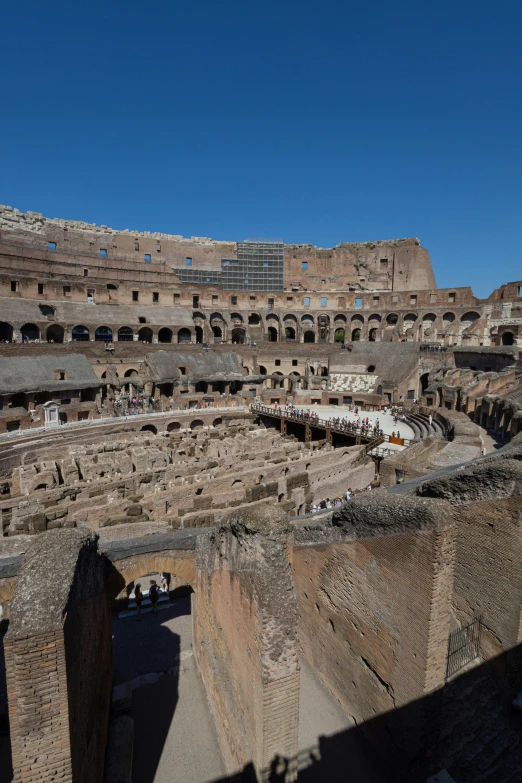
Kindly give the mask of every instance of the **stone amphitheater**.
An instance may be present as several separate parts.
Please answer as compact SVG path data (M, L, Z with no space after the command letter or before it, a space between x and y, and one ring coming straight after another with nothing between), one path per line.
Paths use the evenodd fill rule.
M0 632L0 780L8 782L133 783L345 780L349 769L357 782L514 783L521 780L522 660L522 281L506 282L482 301L469 288L437 289L428 252L417 239L343 243L332 249L272 242L220 242L205 238L122 231L0 207ZM156 602L151 579L162 585Z

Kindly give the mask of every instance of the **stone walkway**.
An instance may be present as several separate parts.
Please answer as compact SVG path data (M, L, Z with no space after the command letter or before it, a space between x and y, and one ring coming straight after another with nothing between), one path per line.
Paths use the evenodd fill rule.
M132 715L135 722L135 741L133 783L205 783L227 780L218 745L215 727L192 650L192 626L189 597L175 600L171 608L156 615L145 615L139 623L133 618L115 620L113 625L115 677L117 683L125 682L141 675L166 670L179 660L179 674L161 676L157 682L134 689ZM305 662L301 661L302 668L301 683L299 748L303 767L300 776L304 781L323 780L346 780L346 770L351 769L351 783L386 783L375 757L333 698ZM310 752L321 761L319 765L312 764Z

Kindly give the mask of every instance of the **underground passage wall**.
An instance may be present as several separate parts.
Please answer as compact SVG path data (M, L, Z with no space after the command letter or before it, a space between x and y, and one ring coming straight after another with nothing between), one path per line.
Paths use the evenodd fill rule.
M97 549L97 539L93 533L70 529L50 531L37 537L27 552L19 574L8 633L4 640L14 781L18 783L58 780L79 783L102 783L112 676L112 646L110 616L105 590L104 559Z
M288 556L286 515L278 508L259 507L227 517L219 531L198 538L196 558L197 571L195 607L193 611L195 650L200 670L215 719L220 744L228 771L233 771L252 763L259 781L269 780L271 762L277 754L294 760L297 752L299 700L299 672L296 641L297 608ZM295 770L292 762L284 780L292 780Z
M396 497L377 491L350 503L333 516L334 525L306 529L295 527L295 543L293 551L293 573L299 608L298 643L305 658L340 703L346 713L367 730L369 740L392 760L398 755L412 757L422 745L432 720L421 708L403 711L395 709L411 703L444 684L452 589L454 556L454 526L450 505L442 501L420 501L415 498ZM383 721L370 720L383 715Z

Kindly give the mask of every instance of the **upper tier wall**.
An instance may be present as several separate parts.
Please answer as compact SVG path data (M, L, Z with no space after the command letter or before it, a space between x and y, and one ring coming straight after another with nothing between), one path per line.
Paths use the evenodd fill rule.
M172 274L171 268L183 268L190 257L192 269L221 271L221 260L238 258L236 242L217 241L202 237L185 238L181 236L150 232L116 231L107 227L80 222L45 218L39 213L29 212L25 214L0 205L0 241L31 251L46 251L48 242L56 243L56 250L83 264L88 257L100 259L100 250L106 251L107 260L128 269L130 265L143 264L146 253L154 270ZM324 285L328 289L397 291L434 289L436 285L429 255L416 238L409 238L360 243L341 243L334 248L322 249L309 244L285 245L284 283L286 288L293 287L311 289Z

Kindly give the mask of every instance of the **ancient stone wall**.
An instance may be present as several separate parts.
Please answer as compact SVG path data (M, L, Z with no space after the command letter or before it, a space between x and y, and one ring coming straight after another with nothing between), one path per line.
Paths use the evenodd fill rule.
M227 518L227 524L210 537L198 539L196 602L194 617L194 634L197 659L216 722L220 744L228 770L232 771L252 761L259 780L269 781L269 767L276 753L292 760L285 780L294 780L298 730L299 672L297 656L297 605L293 590L287 547L287 527L285 517L280 510L265 507L253 513L248 511Z
M17 587L12 606L10 626L4 642L5 649L14 776L15 783L59 780L83 783L102 783L112 672L110 617L104 593L104 562L97 550L95 536L70 530L51 532L38 538L26 554L17 582Z
M376 492L372 496L353 501L334 516L332 531L295 528L296 543L293 552L294 582L299 604L299 643L305 657L348 714L358 723L368 722L367 727L372 742L391 757L397 752L413 756L425 740L432 719L413 710L407 712L407 723L370 720L412 702L444 683L446 654L452 587L454 548L452 515L449 507L420 504L416 501L396 501L384 493Z

